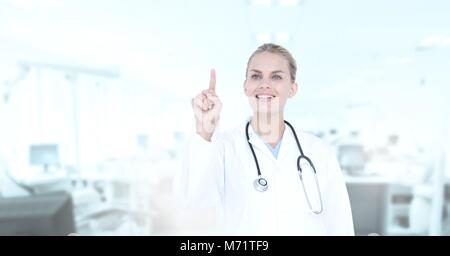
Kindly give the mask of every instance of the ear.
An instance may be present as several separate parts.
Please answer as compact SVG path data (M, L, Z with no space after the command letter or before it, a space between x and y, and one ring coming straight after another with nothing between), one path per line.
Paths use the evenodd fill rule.
M295 82L291 84L291 87L289 93L289 98L291 98L296 95L298 88L298 84Z
M247 90L246 81L248 80L244 80L243 85L243 87L245 95L247 95Z

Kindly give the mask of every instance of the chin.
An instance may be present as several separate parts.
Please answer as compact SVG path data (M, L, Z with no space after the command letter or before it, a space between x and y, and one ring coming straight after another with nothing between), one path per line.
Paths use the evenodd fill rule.
M279 105L277 104L266 104L268 105L262 104L258 104L258 102L252 101L251 100L250 104L254 114L269 114L274 115L283 112Z
M253 113L258 114L268 114L273 115L281 113L280 109L272 107L262 107L260 106L257 108L253 106L252 105Z

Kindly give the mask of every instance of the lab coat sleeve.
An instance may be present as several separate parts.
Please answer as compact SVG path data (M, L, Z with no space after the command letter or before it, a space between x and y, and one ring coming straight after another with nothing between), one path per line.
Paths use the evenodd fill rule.
M324 198L324 209L327 235L334 236L354 236L354 229L351 208L348 194L345 181L339 164L334 154L330 149L329 154L327 180L326 195Z
M223 199L224 177L224 165L223 161L224 155L223 145L217 133L215 133L210 143L197 134L192 135L183 154L182 166L174 177L173 190L174 194L179 206L193 209L200 208L216 207L220 206Z

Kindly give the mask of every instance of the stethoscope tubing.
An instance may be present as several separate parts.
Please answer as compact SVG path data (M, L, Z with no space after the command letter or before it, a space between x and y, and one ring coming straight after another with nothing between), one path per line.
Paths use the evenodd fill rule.
M320 214L323 210L323 206L321 193L316 170L314 166L312 161L306 156L304 154L297 136L295 130L291 124L284 119L284 123L289 126L293 134L298 148L301 155L297 159L297 168L299 173L299 177L302 184L303 191L308 205L311 211L316 214ZM320 209L318 210L314 210L304 184L303 176L303 172L300 162L304 158L311 167L314 173L314 178L319 197ZM250 125L250 120L246 125L246 136L248 144L250 148L256 165L258 177L254 182L254 186L256 190L260 192L264 192L268 190L268 183L266 179L262 176L258 160L257 159L256 154L252 145L250 142L248 129Z

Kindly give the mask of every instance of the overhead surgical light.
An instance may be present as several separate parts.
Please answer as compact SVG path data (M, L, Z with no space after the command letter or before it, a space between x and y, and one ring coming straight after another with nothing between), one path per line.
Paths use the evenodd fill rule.
M273 42L280 44L282 44L286 43L290 40L290 36L289 33L285 32L280 32L276 33L258 33L256 36L256 40L258 44L268 43Z
M276 42L280 44L288 42L290 38L289 34L285 32L279 32L281 33L277 33L275 37Z
M270 33L258 33L256 36L256 40L258 43L259 44L268 43L272 41L272 34Z
M252 5L257 6L270 6L272 4L272 0L252 0L250 1Z
M279 4L282 6L295 6L299 5L301 1L299 0L278 0Z

